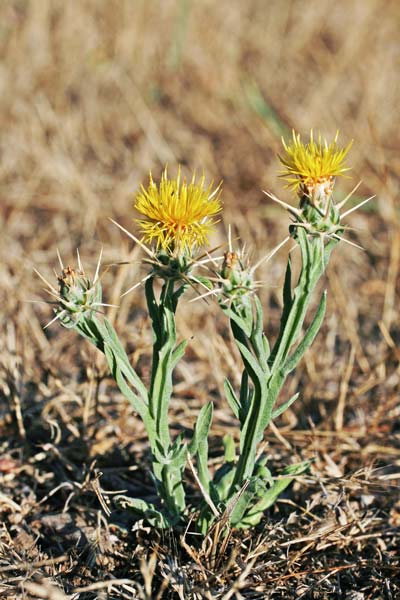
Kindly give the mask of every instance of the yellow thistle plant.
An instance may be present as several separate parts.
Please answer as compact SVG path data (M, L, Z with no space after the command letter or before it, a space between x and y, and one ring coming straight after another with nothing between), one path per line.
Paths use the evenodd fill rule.
M111 323L102 312L101 289L98 276L100 260L92 283L85 275L78 254L78 269L62 268L58 289L47 283L51 297L56 298L55 317L63 326L72 328L104 353L116 384L141 418L147 431L157 500L116 496L113 501L120 507L128 509L157 528L177 527L182 531L193 519L204 534L215 524L214 534L229 527L243 528L256 525L286 487L309 467L309 461L288 465L278 477L273 476L260 449L266 428L294 402L298 395L278 401L286 380L312 343L322 324L326 306L326 293L322 295L314 316L304 325L310 303L319 280L324 273L332 250L342 238L337 233L341 219L335 214L338 224L334 226L330 209L326 214L306 196L299 210L270 195L272 199L286 206L294 219L289 228L290 235L252 267L243 252L235 251L229 234L229 251L222 256L198 261L191 258L196 249L207 242L208 235L221 209L220 188L204 187L204 176L196 183L195 175L188 184L179 173L175 179L169 179L165 169L158 186L152 179L136 196L135 207L142 216L138 223L143 237L141 241L120 226L131 238L140 243L150 258L151 269L144 278L146 300L154 338L150 375L143 380L132 365ZM176 435L176 428L169 426L169 412L173 389L173 371L185 352L187 340L177 341L175 316L180 299L189 286L187 272L179 269L176 276L170 275L173 262L189 264L191 268L206 268L206 292L198 298L215 294L229 323L240 357L241 382L239 386L226 379L224 388L227 402L237 420L239 435L224 437L225 455L218 470L209 471L208 440L213 414L213 400L203 405L189 439L185 439L186 431ZM347 171L344 161L350 146L340 150L335 140L330 144L312 138L305 146L294 133L293 142L285 146L286 154L282 160L291 187L305 194L305 188ZM283 291L283 307L278 335L271 345L264 331L263 307L257 292L258 285L252 276L260 264L270 259L291 238L300 249L301 265L297 281L292 283L291 260L289 254ZM188 464L199 490L197 505L193 500L193 484L185 478ZM192 285L204 284L197 273L189 280ZM171 270L161 274L162 288L158 287L161 263ZM346 198L335 210L344 205Z

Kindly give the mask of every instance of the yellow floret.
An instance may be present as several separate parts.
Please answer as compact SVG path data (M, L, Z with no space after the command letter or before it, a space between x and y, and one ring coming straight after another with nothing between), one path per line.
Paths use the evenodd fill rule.
M143 242L150 244L155 244L156 248L168 251L188 252L191 254L195 248L206 244L210 233L217 221L215 217L221 210L220 196L221 185L212 191L212 185L204 189L204 176L196 183L196 175L188 184L185 178L181 181L180 168L176 179L169 179L165 168L158 187L150 174L147 190L142 186L136 197L134 206L138 212L146 218L136 219L143 234Z
M345 163L345 159L351 147L352 141L345 148L341 148L337 145L338 131L333 141L329 144L318 135L318 139L314 141L313 132L310 133L310 141L305 144L301 141L300 136L293 131L293 138L291 142L287 144L282 140L285 151L283 156L278 155L279 159L284 167L284 170L281 176L288 181L288 186L297 192L302 185L306 187L321 183L330 180L339 175L342 175L349 170Z

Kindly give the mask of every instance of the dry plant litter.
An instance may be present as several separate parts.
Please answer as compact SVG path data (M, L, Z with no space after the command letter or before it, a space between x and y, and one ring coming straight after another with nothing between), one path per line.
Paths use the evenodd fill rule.
M331 4L325 1L262 2L110 2L10 1L1 4L1 227L0 250L2 325L0 369L1 486L0 590L4 598L334 598L395 598L399 593L399 320L397 308L400 241L398 219L399 135L395 125L400 90L392 69L397 57L399 14L398 2L371 0ZM280 198L282 189L275 177L281 135L313 128L332 140L338 127L344 140L357 140L352 150L353 179L337 188L336 195L344 198L361 178L355 201L376 194L377 198L359 212L349 215L349 239L367 249L339 248L328 273L329 308L323 330L284 390L288 397L299 390L301 398L266 435L267 450L276 466L294 454L301 460L314 459L312 469L282 498L255 532L233 533L227 540L209 536L200 544L189 535L177 538L170 532L152 538L146 529L131 530L131 524L113 509L114 492L152 494L143 428L113 384L103 361L87 345L77 345L70 331L41 330L49 309L25 302L40 297L34 265L50 279L56 243L62 257L73 257L80 246L84 263L94 267L102 244L105 264L127 261L123 268L110 268L103 281L109 303L116 304L129 283L142 276L138 254L108 221L109 216L131 231L132 219L127 203L149 170L158 178L164 166L203 170L216 181L224 180L224 219L257 257L271 249L285 236L286 221L258 190L269 188ZM222 320L213 339L216 308L196 301L177 323L184 338L194 322L202 325L176 377L173 403L176 431L192 427L198 410L211 397L216 405L210 451L216 467L223 451L217 442L227 431L235 435L236 426L223 401L223 371L236 381L238 356ZM134 364L146 377L150 343L147 318L139 293L133 292L107 314L122 336ZM284 258L280 253L262 270L262 298L270 334L278 332ZM212 242L218 245L225 236L221 225Z

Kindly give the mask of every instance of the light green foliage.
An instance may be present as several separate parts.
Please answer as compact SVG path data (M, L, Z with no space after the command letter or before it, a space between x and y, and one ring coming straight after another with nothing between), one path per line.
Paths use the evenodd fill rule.
M228 502L245 487L231 515L231 524L237 527L244 527L256 524L264 512L295 477L308 469L309 463L294 465L283 473L280 479L273 481L266 465L256 461L257 448L271 420L283 413L297 398L297 394L276 408L277 399L287 376L296 366L314 339L322 323L326 306L326 294L324 293L313 319L306 331L302 333L303 324L314 289L329 259L330 253L338 240L329 240L327 244L321 243L319 238L309 235L303 227L297 227L291 232L301 248L302 267L296 287L292 291L290 258L288 263L283 294L284 303L279 334L271 352L263 330L263 320L262 307L258 297L254 294L249 295L251 301L244 311L242 299L233 293L230 305L221 300L221 307L230 319L233 335L243 361L244 368L239 399L228 379L224 383L228 402L240 424L240 438L239 457L233 468L234 473L227 497Z
M265 334L263 309L253 279L253 270L237 252L227 252L219 272L209 279L192 274L194 262L189 254L178 255L163 248L156 254L152 270L146 279L145 294L153 331L153 348L150 383L148 389L132 366L111 323L104 317L99 316L96 307L101 305L101 289L99 280L93 285L81 271L64 270L60 282L60 306L55 313L64 326L72 327L105 354L111 372L119 388L143 421L147 431L152 458L152 474L159 501L156 506L143 500L117 496L116 501L120 507L129 509L155 527L160 528L182 526L193 512L198 529L205 533L218 518L224 526L243 528L255 526L266 511L294 479L309 469L309 461L288 465L280 475L272 475L264 455L257 456L259 445L269 424L291 406L298 394L278 404L279 396L287 376L297 365L313 342L322 324L326 308L326 295L324 291L309 326L303 331L306 315L317 284L326 269L332 250L341 238L336 234L342 231L340 216L330 198L319 195L317 204L313 204L308 196L301 197L300 209L293 209L296 220L290 227L290 235L300 249L301 267L297 282L293 286L291 261L288 257L283 293L283 306L279 332L274 343L270 344ZM173 387L173 370L185 353L186 341L177 342L175 315L180 298L189 286L200 283L219 297L219 304L228 321L243 364L241 382L238 391L227 378L224 385L227 402L239 424L239 444L229 434L223 438L224 461L213 475L209 469L208 442L213 414L213 403L208 401L200 410L190 442L183 435L171 436L168 418ZM188 506L185 472L188 463L194 474L201 500L198 506ZM154 284L162 280L162 292L156 293Z

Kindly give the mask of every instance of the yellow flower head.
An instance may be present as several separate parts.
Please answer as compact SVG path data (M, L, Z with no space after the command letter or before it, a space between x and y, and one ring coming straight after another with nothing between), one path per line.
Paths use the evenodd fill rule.
M138 212L146 218L136 219L143 234L143 240L147 243L155 243L157 248L169 251L187 252L192 253L193 249L207 243L209 234L216 222L215 216L221 211L220 195L221 187L219 186L212 191L212 185L204 189L204 174L197 183L195 173L189 184L184 177L181 182L180 167L176 179L168 179L167 168L163 172L159 186L154 182L150 172L148 189L142 185L136 197L134 206Z
M318 139L315 141L311 130L309 143L305 144L301 141L300 136L293 131L293 140L288 144L282 140L285 151L283 156L278 155L278 157L284 167L284 170L281 176L288 181L288 187L295 191L301 193L303 189L307 190L321 184L333 184L334 176L342 175L349 170L345 163L345 159L350 149L352 142L350 142L346 148L341 148L337 145L338 131L333 141L329 144L318 135Z

